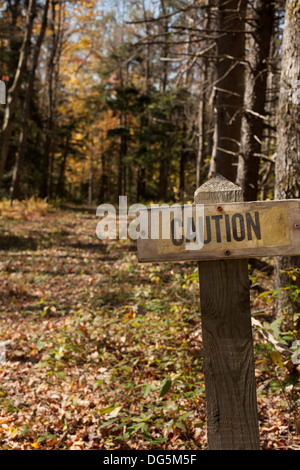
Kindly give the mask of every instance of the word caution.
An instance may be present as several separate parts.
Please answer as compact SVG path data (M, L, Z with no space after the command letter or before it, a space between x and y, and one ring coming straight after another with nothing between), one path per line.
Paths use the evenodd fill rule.
M222 236L225 237L225 241L230 242L233 240L240 242L246 239L252 240L254 236L257 240L261 239L260 219L259 213L257 210L254 214L254 219L252 214L248 212L244 215L239 213L236 213L231 216L229 214L206 216L204 221L202 217L199 217L197 221L200 241L201 243L206 244L210 243L214 240L218 243L222 243ZM182 231L183 228L182 219L174 218L171 223L172 243L176 246L181 246L184 242L184 237ZM189 243L193 242L197 244L197 231L194 218L190 218L188 221L190 226L192 227L192 234L187 237L186 242ZM181 231L179 229L179 239L177 238L176 225Z

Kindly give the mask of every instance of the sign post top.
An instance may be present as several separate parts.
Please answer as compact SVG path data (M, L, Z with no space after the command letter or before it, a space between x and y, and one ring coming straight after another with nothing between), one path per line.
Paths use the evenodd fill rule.
M196 204L203 204L207 203L220 202L221 199L223 203L224 202L234 202L243 201L243 195L242 190L240 187L228 180L220 174L216 174L215 176L210 179L202 185L195 191L194 196L194 200ZM228 195L225 194L228 193Z
M147 226L147 238L139 239L137 244L139 261L168 261L234 259L240 259L252 257L277 256L294 256L300 254L300 199L290 200L243 202L243 194L241 188L220 175L216 175L195 191L195 205L178 206L175 211L173 207L157 208L149 208L144 220ZM169 234L166 238L165 233Z

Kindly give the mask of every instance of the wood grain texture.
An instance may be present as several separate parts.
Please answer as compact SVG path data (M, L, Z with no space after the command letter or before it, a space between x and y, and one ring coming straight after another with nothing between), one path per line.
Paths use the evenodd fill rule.
M152 228L151 219L148 213L149 239L138 239L138 261L159 261L227 259L239 259L252 257L300 255L300 200L292 200L241 202L237 201L226 203L219 200L212 204L207 199L208 191L197 191L196 198L204 198L204 206L203 225L203 237L207 236L208 231L207 226L208 222L211 240L196 250L188 251L189 246L184 238L185 232L184 223L179 232L183 234L183 243L178 246L174 245L171 238L167 240L161 238L156 240L151 238ZM241 232L241 222L244 230L244 236L235 238L233 231L234 223L238 236ZM220 239L216 239L216 222L215 218L219 218L218 224L220 231ZM254 231L251 224L257 224L257 219L259 228L259 238ZM197 205L193 205L194 213L193 217L199 227L198 219L195 215ZM168 218L172 219L172 210L170 206ZM228 193L223 191L217 193L225 197ZM237 193L233 188L233 198L236 199ZM181 206L180 214L184 213L183 206ZM165 218L164 225L169 224ZM184 215L180 216L184 221ZM193 206L186 206L191 209Z
M202 326L204 371L206 392L208 445L210 450L256 450L260 448L259 440L253 346L251 323L248 269L247 260L220 260L199 262L200 297ZM218 175L197 190L195 196L195 203L200 204L206 203L242 201L242 190Z

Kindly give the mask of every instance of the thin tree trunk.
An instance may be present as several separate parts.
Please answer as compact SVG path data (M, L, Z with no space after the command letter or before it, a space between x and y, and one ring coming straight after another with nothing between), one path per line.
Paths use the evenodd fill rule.
M168 187L169 165L170 151L167 144L163 140L161 147L160 163L159 174L159 198L162 200L166 200ZM169 47L167 39L169 30L168 25L168 19L166 18L163 22L162 31L164 35L165 41L162 53L164 58L167 58L169 53ZM166 90L168 79L168 61L164 61L163 66L162 75L160 79L160 90L163 94ZM165 16L166 14L166 9L165 0L161 0L160 4L162 15Z
M237 157L239 149L241 120L241 111L243 106L244 88L244 67L243 63L245 51L245 15L247 0L218 0L218 30L225 32L219 35L217 41L217 78L215 86L216 92L216 126L213 152L209 176L211 177L217 173L221 174L232 182L235 182L237 170Z
M126 136L127 126L126 113L121 111L120 120L121 135L120 138L119 159L118 168L118 187L119 195L125 195L126 191L126 166L124 160L127 154L127 134Z
M21 9L20 0L15 0L14 2L10 1L7 2L10 15L9 32L9 52L7 64L7 69L9 78L8 85L9 88L12 85L16 69L17 69L19 57L19 52L22 45L22 38L20 34L20 29L18 25L18 19L21 14Z
M89 174L88 193L88 205L90 205L92 204L93 196L93 161L92 154L90 154L90 161ZM92 141L92 146L93 144L93 139Z
M101 128L100 133L100 143L101 163L101 171L100 188L98 196L100 201L105 201L107 197L107 185L108 181L107 174L107 166L106 155L104 149L103 140L103 131Z
M149 126L149 120L148 111L142 114L141 119L140 130L139 147L138 166L136 174L137 181L136 182L136 192L137 202L140 202L141 199L144 200L146 196L146 173L144 159L144 155L148 152L144 141L143 130ZM149 42L146 46L145 63L145 93L148 97L150 86L150 73L151 69L150 54L150 45ZM143 17L145 25L145 33L148 38L150 34L150 25L147 19L147 14L146 9L145 0L143 0L142 4L143 12Z
M70 135L68 132L66 139L66 141L64 147L63 157L61 163L58 181L57 184L56 192L57 196L61 198L64 196L65 176L65 172L67 159L69 152L70 139Z
M184 149L185 148L182 148L180 157L180 161L179 184L179 195L180 203L183 204L184 202L185 182L185 171L186 157L186 153Z
M204 181L202 169L203 169L204 158L205 140L205 132L206 128L205 123L205 112L206 96L205 89L207 85L208 65L208 59L204 57L202 60L202 70L200 86L200 96L198 112L198 131L199 135L198 140L198 147L196 165L196 187L199 187ZM205 16L203 24L203 29L207 30L210 26L210 19L209 14L207 8L204 13ZM205 6L206 8L210 6L211 0L205 0Z
M57 43L55 31L55 23L56 19L55 6L54 0L52 0L52 9L51 7L52 15L51 20L52 40L51 51L48 63L47 72L47 81L48 85L47 94L48 101L47 106L47 119L45 133L45 137L43 153L42 171L42 175L40 189L40 196L44 198L48 196L49 182L49 169L52 139L53 115L53 77L55 54L56 56Z
M200 96L198 114L198 130L199 134L198 141L198 147L196 167L196 187L199 187L203 182L202 171L204 159L205 139L205 86L207 78L207 62L205 58L203 61L202 77L200 87Z
M122 109L120 112L119 124L120 130L119 160L118 163L118 191L117 200L120 195L126 195L126 167L125 158L127 154L127 117L126 110ZM125 87L127 84L127 74L125 71L125 81L122 66L120 63L119 73L120 81L120 91L124 90L124 80L125 82ZM123 43L123 37L122 40Z
M3 125L0 136L1 145L0 156L0 185L2 180L5 168L9 146L10 138L13 127L13 120L19 92L21 85L26 64L30 48L30 43L34 19L36 11L36 0L30 0L28 6L26 23L24 37L20 53L18 64L13 83L8 92L7 102L4 115Z
M300 105L299 94L300 60L299 34L300 26L299 0L287 0L286 4L285 19L282 48L282 62L279 105L278 110L278 119L277 136L278 140L275 170L275 199L281 199L300 198L300 132L299 109ZM275 267L275 284L277 288L283 287L289 280L287 274L280 272L291 267L300 265L300 257L277 257ZM295 305L287 305L287 300L283 295L279 297L278 306L278 310L288 307L289 310L294 310ZM300 278L298 278L298 283L300 288Z
M59 62L59 57L61 52L63 31L62 26L62 16L64 8L64 1L59 3L58 17L56 30L56 11L55 7L57 3L56 0L52 0L52 13L51 24L52 38L51 51L48 63L47 72L47 76L48 88L47 93L48 97L47 110L47 119L43 154L42 175L40 189L40 196L43 197L52 196L52 183L53 157L54 153L53 144L54 122L54 112L56 100L56 94L58 82L57 77L57 69L55 77L55 67Z
M137 202L139 202L141 198L144 199L146 190L146 177L145 179L146 174L145 169L144 156L147 152L147 149L143 140L143 129L147 127L148 123L148 116L142 116L141 119L140 129L139 142L138 161L137 174L136 172L137 179L136 190Z
M261 146L261 142L263 138L264 122L265 106L267 78L267 65L270 49L274 18L274 4L273 0L255 0L251 10L249 27L252 32L249 42L249 53L248 57L249 65L247 72L244 103L244 111L242 120L241 141L237 179L237 183L243 190L244 200L249 201L253 201L257 200L259 170L260 158L257 156L262 153Z
M168 182L169 168L169 164L167 159L162 156L161 157L160 164L159 183L160 181L159 194L159 199L164 202L167 198ZM162 152L164 156L167 151L167 149L163 147Z
M28 79L28 83L26 91L23 109L22 124L19 141L18 152L16 161L13 172L12 182L10 190L10 203L11 205L14 198L18 197L20 178L22 170L26 146L27 141L28 129L29 124L28 120L30 104L34 86L34 82L37 65L41 47L44 38L47 22L48 9L49 5L49 0L45 0L42 22L40 30L34 50L33 55L32 63Z
M146 197L146 172L145 167L140 164L138 165L137 178L137 202L140 202L140 200L144 200Z

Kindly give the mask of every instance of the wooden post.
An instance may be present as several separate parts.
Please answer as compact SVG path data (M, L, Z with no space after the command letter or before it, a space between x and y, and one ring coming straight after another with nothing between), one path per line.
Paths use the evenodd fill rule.
M260 448L259 439L257 411L256 386L254 370L253 340L252 336L248 268L247 260L235 260L202 261L198 263L199 271L203 348L203 354L207 411L207 421L208 445L210 450L256 450ZM243 202L242 189L218 174L195 191L195 204L202 204L220 203L220 210L222 202Z

